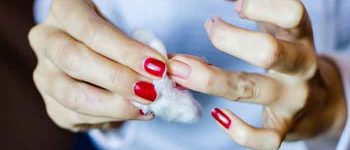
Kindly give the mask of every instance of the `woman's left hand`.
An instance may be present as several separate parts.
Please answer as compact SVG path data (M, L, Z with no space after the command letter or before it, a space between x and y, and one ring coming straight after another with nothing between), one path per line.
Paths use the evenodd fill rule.
M345 105L341 80L337 70L330 59L316 54L311 25L308 15L301 1L297 0L238 0L237 5L237 11L241 17L258 22L262 32L251 31L231 25L216 17L207 21L205 25L206 30L213 44L217 49L257 66L267 69L267 74L260 74L237 72L229 72L208 64L200 59L186 55L174 55L168 64L171 78L181 85L190 89L209 94L222 97L234 101L263 104L264 128L256 128L247 124L227 109L213 109L212 115L228 135L239 144L254 149L278 149L284 139L296 140L315 136L322 133L340 131L345 119Z

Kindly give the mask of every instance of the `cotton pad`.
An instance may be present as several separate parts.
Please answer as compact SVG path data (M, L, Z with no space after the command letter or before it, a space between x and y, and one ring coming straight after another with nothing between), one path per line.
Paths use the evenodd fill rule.
M173 121L185 123L194 123L200 118L201 114L201 106L199 103L192 95L188 90L177 88L175 82L172 81L168 76L164 75L162 79L158 80L154 80L153 83L157 92L158 96L154 102L149 105L145 105L135 102L134 104L144 112L146 113L153 113L157 116L164 119L169 121ZM152 31L144 29L138 29L134 31L132 36L134 39L147 45L156 50L160 53L167 59L167 51L165 46L162 41L155 36Z

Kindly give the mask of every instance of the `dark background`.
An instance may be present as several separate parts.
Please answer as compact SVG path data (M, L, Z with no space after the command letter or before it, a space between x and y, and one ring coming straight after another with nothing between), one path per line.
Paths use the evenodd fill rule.
M45 111L44 104L32 81L32 72L36 64L36 58L30 47L27 39L27 35L31 27L34 25L32 12L33 0L1 0L0 3L0 85L0 95L1 99L0 110L0 149L23 150L49 150L76 149L77 135L71 133L58 128L54 124L48 117Z

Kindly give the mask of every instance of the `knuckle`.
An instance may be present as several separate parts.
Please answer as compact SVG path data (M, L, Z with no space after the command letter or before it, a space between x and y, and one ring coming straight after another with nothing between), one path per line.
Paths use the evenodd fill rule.
M102 42L103 41L98 41L98 35L102 33L105 28L105 24L104 26L101 21L100 21L98 17L89 17L84 19L85 21L81 24L83 25L80 31L80 35L78 35L79 37L88 43L98 42Z
M63 47L56 51L56 57L58 58L58 62L62 67L64 70L68 72L73 76L75 75L75 71L79 69L80 67L82 59L81 58L81 46L80 46L75 43L71 42L67 42Z
M234 89L232 90L230 90L230 96L234 99L238 100L244 98L249 98L253 97L257 95L257 87L254 81L250 79L248 73L243 72L239 73L238 78L237 80L237 77L231 77L231 79L229 83L231 85L228 85Z
M115 92L119 90L119 85L121 84L120 81L122 79L121 74L118 70L113 70L112 73L111 72L108 78L108 81L107 82L111 84L112 88L113 91Z
M32 27L29 32L28 34L28 38L30 42L31 41L37 36L39 25L35 25L37 26Z
M33 72L32 77L33 77L33 81L36 83L38 83L40 78L42 78L40 76L38 67L36 67Z
M66 91L63 102L64 106L74 111L78 111L82 106L86 100L87 99L87 95L86 91L81 88L77 88L75 89L71 89Z
M34 84L39 91L39 92L43 92L47 91L48 85L48 83L47 78L45 73L43 73L41 69L40 70L38 66L34 69L34 70L32 74L32 77Z
M126 61L128 63L137 65L138 64L133 62L141 62L142 57L144 57L146 55L144 51L141 50L146 48L142 45L138 43L132 43L132 46L129 48L132 49L132 52L131 52L127 50L120 50L118 56L119 54L120 60ZM132 67L137 67L135 66L134 66Z
M132 87L137 81L137 75L133 72L124 67L122 67L115 69L111 70L109 75L107 78L107 82L109 86L108 90L110 88L112 92L116 92L120 94L125 96L129 94L130 94L129 88L124 88L127 87Z
M30 45L33 49L35 52L38 48L39 50L38 44L38 40L41 30L41 26L39 25L35 25L37 26L32 27L29 32L28 35L28 37L27 37L29 41Z
M123 93L127 88L124 87L127 86L131 84L132 83L129 83L131 75L132 74L128 74L128 72L123 68L119 68L117 69L111 70L111 74L110 72L108 79L107 77L107 82L110 86L112 91L114 92Z
M116 59L121 62L123 62L132 68L138 68L141 66L138 64L142 64L143 59L146 57L148 52L143 50L148 48L144 46L145 45L132 41L127 41L131 43L126 43L131 46L128 47L129 50L125 49L121 49L119 50L117 56L116 54ZM153 53L153 51L150 51L150 53ZM137 63L134 62L139 62Z
M43 85L43 79L44 79L41 74L38 68L39 67L36 67L33 72L32 77L34 82L37 87L39 87Z
M208 69L205 74L203 84L204 82L202 89L202 91L209 93L210 93L213 91L211 90L216 88L215 85L215 75L216 77L215 73L216 74L214 70L210 69Z

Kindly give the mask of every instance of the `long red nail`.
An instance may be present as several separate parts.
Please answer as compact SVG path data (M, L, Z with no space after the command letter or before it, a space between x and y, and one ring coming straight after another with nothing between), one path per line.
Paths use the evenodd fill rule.
M147 58L144 63L144 67L145 71L153 75L160 77L162 77L165 71L165 65L162 61L152 58Z
M134 91L135 95L139 96L145 99L153 102L157 97L157 93L156 93L154 85L150 83L143 81L139 81L141 82L137 82L134 87Z
M216 108L212 110L211 113L214 118L222 125L227 129L230 127L231 123L231 119L223 112L220 109Z

